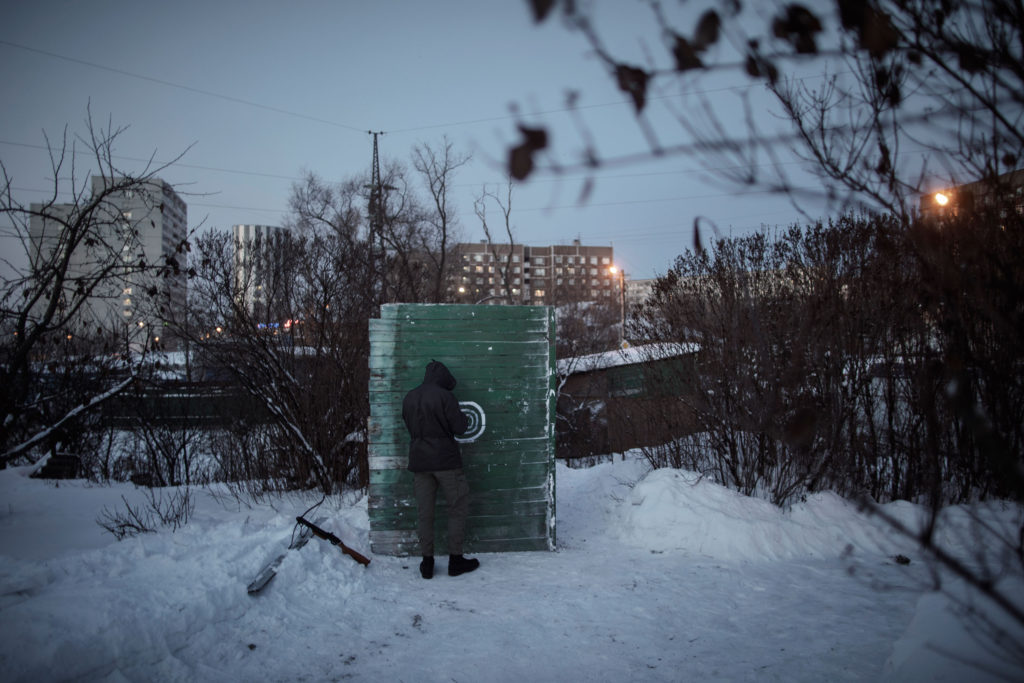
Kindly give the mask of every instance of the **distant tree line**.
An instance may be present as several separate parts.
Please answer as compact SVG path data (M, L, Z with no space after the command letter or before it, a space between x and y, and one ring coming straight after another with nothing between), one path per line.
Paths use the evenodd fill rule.
M2 283L1 397L6 417L0 435L0 466L72 458L79 474L97 481L128 480L148 487L189 486L226 481L237 496L247 500L283 490L318 489L326 493L367 485L366 425L368 416L369 352L368 321L378 315L381 302L448 302L461 231L450 195L453 176L467 160L448 141L413 148L411 167L391 160L382 165L380 215L369 216L370 173L331 184L310 173L293 186L287 220L273 236L237 240L230 231L212 228L181 243L174 262L134 260L125 267L124 253L138 253L138 236L148 226L125 223L116 195L141 190L163 167L129 175L115 166L113 148L121 130L96 128L89 120L89 151L84 157L65 142L53 147L54 183L51 200L40 205L20 205L6 175L0 207L22 239L29 265ZM188 299L185 308L167 306L158 291L134 293L131 299L151 325L96 320L95 328L82 325L79 314L97 290L113 286L129 273L145 273L158 281L168 273L188 272ZM615 336L603 307L574 305L563 320L559 353L590 351ZM74 179L84 165L99 161L99 172L113 180L99 196ZM56 250L37 249L28 226L39 215L54 224ZM507 238L514 243L510 182L503 210ZM71 266L71 254L94 253L91 272ZM484 188L475 206L478 210L498 196ZM157 349L177 349L173 369ZM123 233L124 243L108 244L109 236ZM139 524L135 515L124 521L130 529ZM56 203L71 190L71 203ZM171 507L187 505L187 495ZM243 251L249 263L239 268Z
M761 495L782 506L814 491L831 490L848 497L869 496L875 501L908 500L941 504L1024 496L1024 376L1019 341L1024 330L1024 227L1012 196L1006 205L906 223L890 217L848 216L827 223L714 241L708 249L692 250L678 257L634 320L631 336L654 342L697 342L697 371L679 383L690 387L678 396L696 416L698 431L646 452L655 465L694 469L744 493Z

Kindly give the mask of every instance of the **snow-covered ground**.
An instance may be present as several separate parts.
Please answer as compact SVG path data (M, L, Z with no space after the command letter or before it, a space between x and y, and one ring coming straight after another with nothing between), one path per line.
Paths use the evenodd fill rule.
M743 497L683 471L648 471L640 459L628 459L583 470L557 467L558 552L479 554L483 566L475 573L449 579L442 557L434 580L421 580L415 559L375 556L365 568L317 538L285 558L278 575L259 596L248 596L245 585L289 542L295 518L316 500L293 496L250 508L227 505L204 491L195 491L196 509L187 527L117 541L94 521L103 512L143 498L135 487L31 480L25 468L0 471L0 670L5 681L93 680L112 681L660 681L993 680L1022 678L968 634L945 595L929 590L931 574L915 548L834 495L820 494L784 513L760 500ZM324 526L368 555L366 499L329 499L311 516L328 515ZM1022 511L1007 505L987 510L993 523L1012 523ZM953 548L965 518L952 509L946 532ZM921 510L904 502L885 508L906 521ZM1006 579L1022 596L1019 576ZM910 558L910 565L893 561L897 553Z

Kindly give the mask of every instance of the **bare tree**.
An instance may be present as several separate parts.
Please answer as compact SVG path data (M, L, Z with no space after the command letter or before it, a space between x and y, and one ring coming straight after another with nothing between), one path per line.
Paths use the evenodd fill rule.
M391 161L385 165L382 182L388 190L383 203L383 221L381 237L385 252L381 261L387 290L384 300L409 302L432 301L444 291L452 265L451 255L455 224L449 214L444 219L418 195L408 177L408 169L402 164ZM443 182L447 187L452 169L447 170L448 175ZM442 205L449 211L446 197Z
M86 136L70 140L66 129L60 144L48 143L53 181L48 199L25 206L13 196L14 178L2 163L3 183L0 193L0 211L10 222L24 249L27 269L8 264L14 274L4 279L0 296L0 356L0 467L21 456L34 461L40 446L51 446L97 407L129 385L135 376L128 347L142 348L149 330L112 323L93 310L101 298L121 295L124 282L147 275L155 283L163 276L181 276L185 265L176 258L161 255L154 263L141 249L140 236L150 227L145 216L129 217L122 212L120 198L136 193L144 198L165 165L148 164L140 173L126 173L115 165L114 145L125 128L98 127L89 115ZM80 368L77 379L67 382L71 365ZM115 351L122 356L115 369L112 359ZM188 248L187 240L178 245L179 255ZM92 166L93 180L83 170ZM157 295L159 287L153 284L151 293Z
M453 246L457 239L458 221L451 202L450 189L455 172L470 160L470 156L457 154L452 143L446 137L438 148L425 144L417 145L413 151L413 164L427 188L433 209L424 219L430 230L425 236L422 250L433 265L434 283L431 301L438 304L446 299L445 289L454 265L449 262Z
M788 2L767 19L758 6L725 0L693 20L689 7L673 8L655 0L649 4L658 29L657 35L637 36L642 52L622 57L608 48L586 2L529 0L535 20L540 23L560 12L569 31L580 36L634 107L637 121L648 148L613 157L601 154L599 136L584 130L588 144L577 161L543 163L552 133L520 123L522 141L509 152L510 172L521 180L532 173L577 171L680 155L697 156L709 174L727 185L785 193L798 202L808 196L780 164L791 149L811 164L822 184L814 196L831 201L834 208L865 207L907 216L918 195L936 180L955 183L995 178L1021 164L1024 141L1024 8L1015 0L949 1L938 4L919 0L837 0L832 11ZM712 99L701 86L704 80L732 73L747 77L775 100L785 126L780 128L751 97L755 89ZM647 115L653 106L664 106L677 129L654 128ZM821 69L825 79L794 77L794 69L811 63ZM742 111L744 132L723 122L736 120L734 111Z
M514 299L515 283L513 262L516 242L511 217L513 206L513 183L510 176L505 186L504 199L499 195L498 190L492 190L485 186L481 189L480 193L474 200L474 211L481 224L492 258L499 268L498 274L501 285L501 295L509 306L519 302ZM507 241L508 249L503 255L496 246L502 243L495 241L487 216L487 203L493 203L497 205L501 214L501 222Z
M843 218L829 224L783 231L769 240L767 234L715 241L710 248L688 251L659 282L637 321L645 338L662 343L699 342L697 371L682 384L695 391L672 394L672 400L686 402L698 419L699 433L690 435L672 414L666 426L680 437L649 453L654 465L691 468L745 493L765 496L785 505L812 491L831 490L862 503L919 544L927 557L993 600L1012 619L1021 621L1021 611L1001 580L1024 570L1021 519L1006 525L990 520L984 500L1021 499L1024 432L1018 416L1024 412L1024 386L1018 372L1021 352L1009 341L1021 333L1024 272L1018 255L1022 246L1021 216L1013 212L969 213L944 222L939 230L929 223L906 227L897 217ZM940 532L943 506L968 502L974 525L971 539L949 539ZM906 499L929 506L930 517L917 527L891 517L878 503ZM975 616L990 634L998 633L999 621L980 609ZM949 551L952 545L964 543L969 556ZM1010 648L1004 653L1020 666L1019 652Z
M239 294L246 284L237 278L233 255L236 246L230 236L209 232L196 241L199 261L195 286L199 320L191 327L192 341L207 368L214 368L255 400L270 423L263 442L249 455L271 465L225 463L225 470L266 473L264 487L273 490L316 487L326 492L365 484L365 443L361 436L365 430L368 344L366 322L371 316L376 302L367 293L367 282L372 280L365 241L343 242L335 231L307 232L273 245L273 257L280 269L279 286L264 292L265 306L255 307Z
M190 324L190 339L208 366L215 368L256 401L268 423L255 432L232 435L247 444L248 458L224 452L223 471L259 477L263 483L251 492L315 486L327 493L348 486L365 486L368 478L364 427L369 413L368 392L369 320L377 315L381 300L430 301L442 290L446 257L440 253L454 225L450 215L440 219L424 208L410 187L401 164L386 164L381 183L390 189L383 201L381 234L371 234L365 211L369 190L361 177L330 185L312 174L292 189L291 215L282 238L236 245L230 236L210 232L197 241L196 320ZM429 147L419 148L424 173L446 188L457 165L454 157L432 156ZM442 211L450 211L444 188L436 196ZM243 251L251 258L241 269L234 254ZM260 286L258 301L244 295ZM381 243L385 249L383 257L373 255Z
M1017 344L1024 314L1021 304L1024 275L1008 256L1020 225L1019 175L1024 143L1024 8L1018 0L837 0L831 13L797 3L784 3L765 21L760 5L725 0L696 17L656 0L649 4L658 29L655 35L639 37L642 53L625 57L609 48L587 2L531 0L529 4L538 23L560 13L569 31L580 36L632 104L647 147L620 156L603 155L600 137L584 129L587 146L572 164L549 157L550 131L520 122L521 142L509 151L509 169L516 179L538 172L577 171L680 155L695 155L725 186L776 191L800 207L809 196L826 200L831 212L863 208L886 213L898 229L887 248L904 259L886 264L892 274L905 267L918 278L915 287L893 292L909 325L882 320L888 352L879 371L897 379L886 382L887 395L861 394L888 403L890 422L866 440L858 462L888 462L896 466L873 485L878 492L923 484L934 513L920 528L901 530L917 539L936 561L990 596L1018 623L1024 619L996 583L997 574L960 566L934 535L939 509L948 492L941 475L976 481L979 473L1002 472L1001 495L1024 499L1019 423L1004 420L1012 396L1020 396L1019 363ZM917 220L916 210L925 190L974 183L957 197L954 221ZM778 108L766 116L755 88L723 98L702 94L704 80L731 73L747 76ZM1006 548L1020 572L1024 529L995 530L979 522L977 545ZM803 190L782 164L792 150L811 167L821 189ZM912 452L889 451L888 436L913 434ZM678 127L655 126L648 115L653 106L663 106ZM795 77L795 67L814 65L825 79ZM915 405L913 423L902 425L899 403ZM922 466L907 479L894 480L907 462ZM732 393L750 385L750 378L735 378ZM695 228L694 254L705 249ZM818 319L812 331L820 334L828 322ZM754 275L736 269L734 279ZM802 414L821 417L819 408ZM956 472L941 469L956 462ZM808 393L811 381L798 388Z
M438 301L443 300L451 269L451 253L457 237L458 223L450 200L450 186L455 173L469 159L456 153L452 144L447 141L439 148L424 144L414 148L414 167L430 194L429 205L419 197L409 181L407 167L391 159L383 162L380 234L373 236L380 243L375 252L366 254L372 275L364 291L379 302L387 301ZM356 249L356 243L371 240L369 218L366 212L371 191L368 177L357 177L332 185L309 173L303 182L294 186L291 204L293 216L290 226L299 233L318 232L332 235L345 250Z

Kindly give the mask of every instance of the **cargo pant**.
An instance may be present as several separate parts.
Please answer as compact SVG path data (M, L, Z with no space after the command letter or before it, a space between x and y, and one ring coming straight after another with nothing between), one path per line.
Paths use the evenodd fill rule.
M462 555L465 526L469 500L469 488L467 480L462 469L414 473L414 491L418 509L418 533L422 557L434 556L434 525L436 493L439 487L444 493L448 508L448 533L447 537L448 553L452 555Z

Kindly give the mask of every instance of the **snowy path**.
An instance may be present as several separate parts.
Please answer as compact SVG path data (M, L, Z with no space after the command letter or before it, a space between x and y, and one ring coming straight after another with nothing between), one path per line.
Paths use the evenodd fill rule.
M824 672L850 680L876 680L892 645L912 616L917 594L883 595L867 589L835 563L781 563L757 567L736 566L628 552L617 560L595 564L593 555L570 550L552 554L483 555L484 567L473 575L451 579L442 574L428 583L419 578L414 564L378 557L373 596L340 596L329 580L305 577L306 589L290 593L290 608L279 594L260 597L242 620L217 635L224 647L210 649L202 637L193 647L201 662L212 667L222 659L236 662L240 680L268 673L271 679L327 680L348 674L369 680L508 680L820 680ZM294 635L280 635L295 628L306 632L309 658L296 658ZM903 580L897 567L886 567L885 578ZM257 647L244 653L247 639ZM345 575L360 584L355 571Z
M768 681L877 680L915 614L927 571L921 562L900 566L888 559L885 537L827 497L823 502L832 522L808 524L807 512L765 521L773 512L707 483L684 487L677 478L657 475L630 489L643 474L640 463L622 462L579 472L559 466L559 552L480 554L483 566L473 574L449 579L442 557L434 580L420 580L414 559L376 557L366 569L318 539L287 557L276 579L258 596L248 596L244 587L269 557L286 545L295 517L309 503L293 500L241 511L227 510L202 493L192 523L176 533L149 534L118 543L96 531L96 513L135 491L130 487L91 487L78 483L54 487L13 472L0 472L0 492L8 508L0 518L0 660L6 680L211 681L624 681ZM332 531L359 548L366 549L366 500L317 512L330 515ZM789 559L736 559L737 548L760 547L732 526L739 519L751 534L790 539ZM704 539L694 549L679 544L680 497L703 508ZM826 528L832 523L846 535L875 540L845 559ZM651 528L651 515L664 519L661 530ZM657 509L658 501L671 503L673 514ZM791 539L805 538L802 557Z

